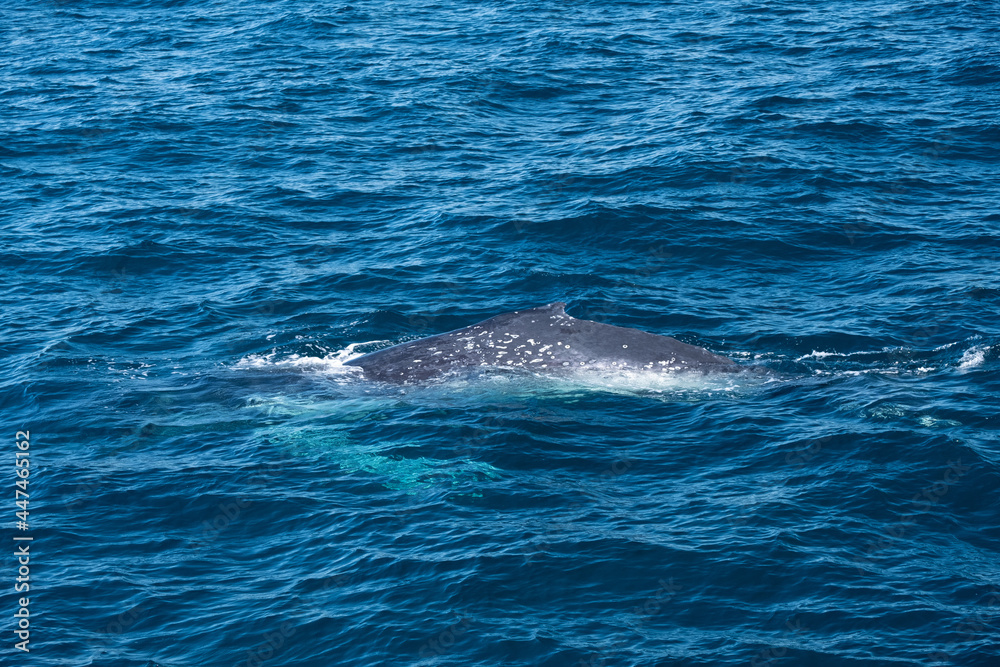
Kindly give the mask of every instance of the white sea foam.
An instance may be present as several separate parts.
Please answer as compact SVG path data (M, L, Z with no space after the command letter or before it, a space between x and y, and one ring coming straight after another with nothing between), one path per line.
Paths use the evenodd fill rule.
M707 373L689 372L671 373L658 371L614 369L609 368L601 370L588 370L580 369L566 375L552 376L536 376L552 385L568 389L610 392L620 394L635 394L669 396L674 395L701 395L738 394L771 382L780 381L775 377L751 372L737 373Z
M864 350L845 353L822 351L815 350L808 354L802 356L795 359L796 362L811 359L819 360L832 358L839 359L850 359L853 357L859 357L872 356L899 351L903 348L895 347L886 347L879 350Z
M844 357L847 356L839 353L819 351L815 350L809 354L807 354L795 359L795 361L802 361L808 359L822 359L830 357Z
M364 354L355 350L359 347L383 341L371 341L360 343L353 343L342 349L324 357L293 354L285 356L281 356L276 352L259 355L249 355L235 364L236 368L273 369L288 368L332 374L350 374L355 375L361 372L361 368L345 365L349 361L359 357Z
M959 361L958 368L962 370L966 370L980 366L984 363L987 350L987 346L973 346L964 352Z

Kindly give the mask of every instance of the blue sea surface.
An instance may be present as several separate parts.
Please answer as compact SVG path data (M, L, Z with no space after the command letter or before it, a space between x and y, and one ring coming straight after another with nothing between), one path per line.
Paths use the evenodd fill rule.
M993 1L753 0L574 2L163 0L11 3L0 10L0 396L6 452L1 665L133 667L422 666L1000 666L1000 5ZM769 372L764 374L544 378L504 373L392 386L364 380L343 363L365 352L560 300L572 316L668 335ZM30 535L30 653L15 649L18 601L13 537ZM30 430L29 526L15 517L15 433Z

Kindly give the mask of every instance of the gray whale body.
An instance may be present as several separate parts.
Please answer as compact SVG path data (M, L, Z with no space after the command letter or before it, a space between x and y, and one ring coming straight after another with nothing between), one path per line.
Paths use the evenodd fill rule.
M502 314L467 327L382 349L348 361L347 365L361 367L366 378L385 382L404 383L429 379L453 372L480 368L519 368L538 373L559 374L570 372L623 370L665 373L701 372L735 372L747 368L703 348L683 343L673 338L633 329L573 318L564 312L565 303L557 302L541 307Z

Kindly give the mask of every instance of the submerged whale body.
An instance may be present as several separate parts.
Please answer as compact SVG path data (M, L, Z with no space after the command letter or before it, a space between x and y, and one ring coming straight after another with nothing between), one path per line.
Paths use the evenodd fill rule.
M746 368L703 348L683 343L673 338L633 329L573 318L564 312L565 303L557 302L541 307L502 314L467 327L386 348L359 357L345 363L363 368L366 378L388 382L401 383L430 379L447 373L473 370L482 367L523 369L532 372L551 374L585 371L628 371L666 373L701 372L734 372Z

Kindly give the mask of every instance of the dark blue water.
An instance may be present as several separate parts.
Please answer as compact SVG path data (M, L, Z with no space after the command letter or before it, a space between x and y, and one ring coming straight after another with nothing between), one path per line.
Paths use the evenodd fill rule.
M0 11L0 266L2 270L0 392L5 433L6 537L31 535L30 654L14 649L16 558L3 558L3 665L197 666L542 665L1000 665L1000 53L997 3L916 1L472 3L220 0L216 2L12 2ZM574 316L666 334L773 372L766 377L606 377L597 382L492 376L420 386L384 387L357 379L342 363L362 351L460 327L499 313L561 300ZM30 430L30 529L14 524L15 431Z

